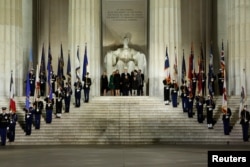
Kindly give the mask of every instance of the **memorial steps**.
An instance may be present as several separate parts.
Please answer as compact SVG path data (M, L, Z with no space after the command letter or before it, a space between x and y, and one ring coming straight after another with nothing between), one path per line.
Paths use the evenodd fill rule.
M242 131L238 116L239 104L240 98L235 96L228 97L228 104L232 111L232 115L231 123L233 127L231 134L227 137L223 132L223 126L221 110L222 97L215 97L216 105L214 112L214 117L217 121L213 129L207 129L206 118L203 124L197 123L197 114L192 118L187 118L187 113L182 113L181 104L176 108L173 108L172 105L164 105L163 100L157 97L140 96L116 97L107 96L103 97L93 97L89 103L81 103L81 108L75 108L72 103L70 113L63 113L60 119L53 117L52 124L46 124L44 118L44 113L41 122L41 129L37 130L33 127L31 136L25 136L24 127L24 112L22 111L25 101L25 97L15 97L19 119L16 129L16 140L12 143L7 143L7 145L64 145L107 144L249 144L242 141ZM8 99L1 98L0 105L5 106L9 103Z

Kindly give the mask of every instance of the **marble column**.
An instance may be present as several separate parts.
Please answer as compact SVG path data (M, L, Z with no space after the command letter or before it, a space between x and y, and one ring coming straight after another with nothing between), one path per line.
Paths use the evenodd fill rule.
M165 77L164 74L164 64L166 52L166 45L168 48L170 62L170 66L173 67L174 61L174 51L175 45L177 49L178 61L179 67L180 67L182 54L181 41L181 25L181 0L155 0L149 2L150 6L149 8L150 12L150 17L149 39L150 43L149 50L149 96L163 96L163 84L162 82ZM173 71L173 69L170 70Z
M0 96L9 96L11 71L13 71L13 77L15 85L16 91L15 89L15 94L20 94L22 90L23 82L23 62L22 41L23 43L22 34L22 1L18 0L0 0L0 37L1 35L0 42L0 59L1 57L0 66L1 66L0 71Z
M87 69L89 72L92 79L92 84L90 94L92 96L100 96L100 78L101 74L100 63L100 45L101 37L100 33L101 29L100 23L101 15L101 0L69 0L69 32L68 30L69 36L69 47L71 51L72 73L72 82L75 82L76 77L75 73L75 69L76 65L75 61L77 53L77 46L79 46L80 56L81 73L82 75L83 57L84 57L85 45L87 45L88 66Z
M250 78L246 76L250 70L249 64L250 60L248 55L250 52L250 34L249 36L250 28L250 12L249 7L250 9L250 2L248 1L234 0L230 0L226 2L228 2L228 6L227 10L228 14L227 20L228 20L227 28L228 34L228 47L229 63L228 61L229 74L228 76L229 84L228 88L231 93L235 95L240 95L241 91L241 86L245 87L247 91L247 94L249 94L250 86ZM245 68L245 73L243 72Z

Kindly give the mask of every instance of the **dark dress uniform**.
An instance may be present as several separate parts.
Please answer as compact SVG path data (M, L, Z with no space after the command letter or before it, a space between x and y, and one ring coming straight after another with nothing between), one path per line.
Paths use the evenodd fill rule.
M78 79L78 81L74 83L75 90L74 94L75 92L75 107L80 107L81 103L81 96L82 84Z
M46 80L47 80L45 75L42 71L39 77L40 83L40 95L43 96L45 95L46 84Z
M217 76L218 76L218 84L219 94L222 95L223 93L224 79L224 73L220 68L220 71Z
M29 78L30 88L30 96L34 96L35 86L35 81L36 83L35 78L35 73L34 75L33 70L31 70L29 74Z
M197 96L196 97L196 103L197 115L197 119L198 123L203 123L204 118L203 113L203 109L205 101L204 97L199 95Z
M84 86L83 84L84 94L84 102L88 103L89 101L90 85L91 87L92 82L90 76L89 78L89 73L87 73L87 75L83 78Z
M170 101L170 90L172 85L171 82L166 79L163 80L164 90L164 99L165 105L168 105Z
M243 137L243 141L247 142L248 140L249 142L249 134L248 136L249 124L250 117L249 110L248 112L245 106L244 108L241 112L241 119L240 123L242 127Z
M188 88L186 85L186 80L183 85L181 87L181 92L182 106L183 112L187 112L188 110L187 105L188 101L188 97L187 97L189 93Z
M2 109L2 113L0 115L0 130L1 140L1 144L2 146L6 145L6 138L7 132L7 128L9 125L9 120L10 122L9 116L10 115L5 112L6 111L6 107L3 107Z
M33 103L34 109L34 116L35 120L34 118L35 122L35 129L40 129L40 124L42 111L44 107L43 102L38 99L35 99L37 100Z
M225 114L224 112L222 118L223 122L224 132L225 135L229 135L230 131L230 124L231 110L230 108L227 108L227 112Z
M179 88L177 83L174 81L173 80L173 84L171 86L172 90L171 91L172 105L173 107L177 107L177 103L178 105L177 101L178 93Z
M46 112L46 120L45 118L46 122L47 123L51 123L52 121L53 106L53 101L48 99L48 101L46 103L46 108L45 106Z
M188 117L191 118L193 117L193 104L194 98L192 92L190 92L188 96L188 100L187 105L188 103L187 107L188 111Z
M65 97L64 101L65 103L65 111L67 114L70 110L70 104L72 92L72 88L71 88L70 84L66 83L66 86L64 87Z
M208 86L209 94L212 96L214 96L215 92L215 84L216 76L214 74L210 74L212 75L208 76Z
M26 135L31 135L32 129L33 115L33 108L31 107L28 109L24 108L25 114L25 129Z
M56 100L56 118L61 118L62 110L62 105L63 103L62 102L65 96L63 90L59 87L57 91L55 92Z
M9 129L7 135L7 136L9 140L9 142L14 142L15 138L15 133L16 123L18 119L17 114L15 112L11 112L10 114L10 118Z
M193 75L191 82L192 80L192 94L194 98L196 94L196 90L198 78L198 74L197 73L193 73L192 77Z
M207 121L208 129L213 129L213 122L214 124L213 115L213 111L215 107L215 103L214 102L211 98L211 96L207 96L210 98L206 100L207 115Z

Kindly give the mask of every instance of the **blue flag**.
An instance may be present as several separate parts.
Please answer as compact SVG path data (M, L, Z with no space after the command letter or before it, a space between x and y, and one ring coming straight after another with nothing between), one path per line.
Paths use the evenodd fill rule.
M40 73L39 73L40 75L42 71L43 72L45 76L45 69L46 71L45 66L45 54L44 45L43 43L42 53L41 60L40 69Z
M29 77L29 73L27 74L26 85L26 97L25 108L29 110L30 104L30 86Z
M87 47L85 44L85 51L84 56L83 67L82 80L83 80L87 73L88 60L87 55Z

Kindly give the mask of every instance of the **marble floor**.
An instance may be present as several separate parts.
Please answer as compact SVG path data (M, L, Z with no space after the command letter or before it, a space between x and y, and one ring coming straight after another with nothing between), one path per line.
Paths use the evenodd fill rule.
M250 144L245 145L238 146L226 145L221 146L215 145L149 145L119 146L115 145L95 146L27 146L10 146L0 147L0 166L3 167L71 167L173 167L207 167L207 151L219 151L250 150Z

